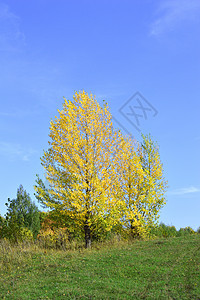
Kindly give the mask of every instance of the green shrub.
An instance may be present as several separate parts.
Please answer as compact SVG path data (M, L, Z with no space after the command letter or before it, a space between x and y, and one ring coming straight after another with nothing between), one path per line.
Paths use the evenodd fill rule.
M188 226L189 227L181 228L180 228L178 232L178 236L186 236L191 234L195 234L195 232L192 228Z
M57 249L66 250L71 247L68 245L70 244L69 240L69 236L67 232L66 228L54 228L53 230L49 228L45 230L41 230L37 237L37 241L39 246L46 249Z
M160 238L164 237L165 238L172 237L176 237L177 235L177 231L175 227L176 226L170 226L163 224L165 223L161 223L157 226L151 227L149 231L149 234L150 238L160 237Z

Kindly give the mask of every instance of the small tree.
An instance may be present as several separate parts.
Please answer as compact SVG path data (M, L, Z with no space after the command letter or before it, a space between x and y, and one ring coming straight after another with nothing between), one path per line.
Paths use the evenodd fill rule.
M166 182L163 176L163 171L157 146L153 141L150 136L143 136L143 142L140 144L129 137L125 137L121 136L121 146L118 153L118 165L117 169L119 189L119 198L123 199L122 214L121 222L126 227L130 228L132 237L137 237L146 234L147 229L157 221L160 208L164 205L165 201L164 195L166 187Z
M23 233L23 236L25 231L23 229L25 228L31 231L34 238L36 238L38 233L40 229L40 222L39 211L36 205L32 202L30 197L28 193L24 190L22 185L21 184L19 188L17 191L17 198L11 200L9 197L8 202L9 203L6 203L7 208L6 219L6 230L8 238L12 239L16 242L20 237L21 233Z
M166 204L165 194L167 187L167 181L165 180L163 166L161 162L159 151L159 147L156 142L154 142L150 134L148 135L142 135L143 140L140 149L139 154L142 166L144 173L144 179L138 190L138 193L141 194L144 199L140 202L141 204L139 209L143 210L143 217L149 225L157 223L159 216L159 210Z

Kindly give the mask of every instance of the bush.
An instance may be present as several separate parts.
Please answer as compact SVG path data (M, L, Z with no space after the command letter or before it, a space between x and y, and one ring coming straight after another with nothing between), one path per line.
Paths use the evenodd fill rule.
M163 224L165 223L160 223L158 226L154 227L151 228L150 233L150 237L164 237L166 238L171 237L175 237L186 236L191 234L195 234L196 232L190 227L181 228L177 231L175 227L176 226L170 226Z
M37 237L38 242L40 247L48 249L57 249L66 250L68 247L69 249L69 236L68 236L66 228L54 228L54 230L50 229L42 230L41 230Z
M21 242L32 242L34 239L33 234L31 230L27 228L21 228L19 234L18 240Z
M192 228L188 226L189 227L184 228L180 228L178 232L178 236L186 236L191 234L195 234L195 232Z
M150 229L150 234L149 232L150 237L161 237L159 238L166 237L164 238L172 237L176 237L177 235L177 231L175 227L176 226L170 226L163 224L165 223L161 223L157 226L153 227Z

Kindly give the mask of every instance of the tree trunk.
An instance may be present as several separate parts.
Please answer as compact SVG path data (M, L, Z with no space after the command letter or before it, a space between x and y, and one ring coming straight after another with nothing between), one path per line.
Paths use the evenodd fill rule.
M91 248L91 232L90 227L87 222L86 220L86 223L84 227L85 235L85 247L87 248Z
M139 234L138 229L134 224L133 226L133 222L131 222L131 235L133 239L134 237L134 239L139 237Z
M89 205L90 195L89 187L88 172L88 162L86 159L86 185L87 183L86 192L86 211L87 209L85 223L84 227L85 235L85 247L87 248L91 248L91 232L90 227L88 223L88 221L90 213L88 207L89 207L88 203ZM86 137L86 138L88 142L87 134Z

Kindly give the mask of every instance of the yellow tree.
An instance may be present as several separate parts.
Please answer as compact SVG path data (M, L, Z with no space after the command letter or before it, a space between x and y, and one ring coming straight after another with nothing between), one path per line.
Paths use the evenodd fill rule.
M97 229L99 223L108 230L116 223L118 211L117 207L118 205L114 196L113 185L116 179L114 175L114 165L116 157L117 134L112 127L111 115L105 103L103 109L98 103L93 95L89 95L83 91L74 93L73 101L64 100L63 109L59 113L59 117L50 123L50 138L48 151L46 151L41 159L46 172L46 178L49 182L51 187L48 191L40 184L36 185L35 188L37 195L45 205L60 212L60 215L67 216L72 220L74 224L83 230L85 237L86 248L91 246L91 229Z
M121 135L120 142L120 146L118 150L118 158L116 166L116 172L118 179L116 191L118 191L118 198L122 200L121 203L121 222L124 228L131 228L131 233L135 235L136 228L142 229L141 222L142 222L141 213L138 208L142 199L138 194L138 189L142 184L144 176L144 172L142 166L140 158L138 155L138 151L139 147L138 143L130 137Z
M118 156L119 158L117 168L120 195L119 197L123 200L122 217L121 221L126 227L130 228L133 237L145 234L148 227L156 222L160 208L164 205L165 201L164 195L166 187L166 182L163 176L163 170L157 145L152 140L150 136L143 136L143 142L140 144L129 137L125 137L121 136L121 145Z
M159 212L160 210L166 202L165 199L165 194L167 187L167 181L165 180L163 166L161 162L159 151L159 147L157 143L153 141L153 140L150 134L146 136L142 135L143 140L140 148L139 155L144 173L144 177L143 184L138 187L138 193L144 196L144 204L141 205L145 208L145 212L143 215L146 221L148 221L149 225L154 224L158 220L159 216Z

